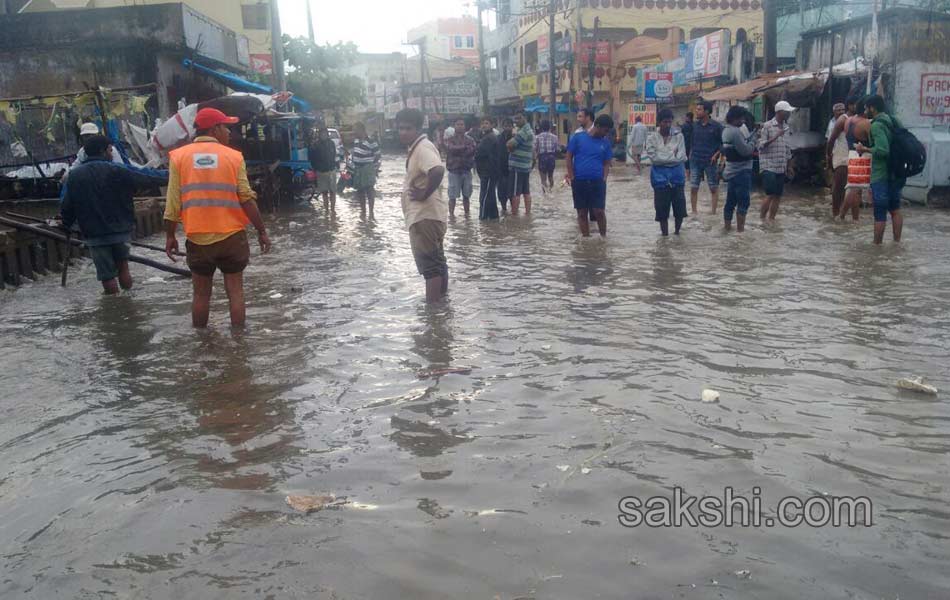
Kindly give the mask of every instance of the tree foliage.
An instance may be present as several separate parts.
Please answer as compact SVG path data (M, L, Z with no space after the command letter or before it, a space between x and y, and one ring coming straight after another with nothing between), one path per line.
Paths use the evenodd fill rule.
M288 90L312 103L315 109L335 109L355 105L364 101L364 84L360 78L345 72L345 69L355 63L359 55L356 45L351 42L320 46L311 43L309 39L304 37L292 38L284 36L284 51L285 59L290 68L287 73Z

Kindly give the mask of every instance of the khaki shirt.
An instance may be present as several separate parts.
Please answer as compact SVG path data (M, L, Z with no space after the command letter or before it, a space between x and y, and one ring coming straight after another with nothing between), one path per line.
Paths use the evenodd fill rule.
M410 147L406 165L407 169L402 194L402 206L406 221L407 228L422 220L432 220L447 222L448 218L448 206L442 194L441 186L434 191L429 197L422 201L415 201L411 199L410 192L414 187L423 189L427 186L428 178L428 172L435 167L442 166L442 161L438 149L426 136L422 134Z

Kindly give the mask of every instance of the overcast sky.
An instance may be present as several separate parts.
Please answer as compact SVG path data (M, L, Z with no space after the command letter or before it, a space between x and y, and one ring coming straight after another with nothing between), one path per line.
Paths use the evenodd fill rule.
M310 0L317 43L344 41L354 41L363 52L376 52L411 51L410 47L403 46L408 30L429 20L441 17L454 17L474 13L472 0ZM283 33L293 36L308 36L306 18L306 0L279 0Z

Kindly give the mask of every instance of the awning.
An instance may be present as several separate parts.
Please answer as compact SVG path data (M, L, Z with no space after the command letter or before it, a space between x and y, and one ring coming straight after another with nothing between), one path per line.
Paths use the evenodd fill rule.
M240 92L258 93L262 94L271 95L275 93L273 88L244 79L236 75L229 73L215 70L197 63L189 59L183 59L183 65L187 68L193 68L216 78L227 84L230 88ZM312 112L312 106L306 101L296 97L292 97L291 102L303 112Z
M738 84L717 89L710 92L704 92L702 95L703 100L712 101L746 101L754 98L759 90L773 84L780 75L774 74L751 80Z

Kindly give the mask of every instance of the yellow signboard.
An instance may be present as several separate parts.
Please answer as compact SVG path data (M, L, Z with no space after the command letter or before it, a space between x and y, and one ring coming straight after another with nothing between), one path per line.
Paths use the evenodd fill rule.
M538 79L537 75L530 75L519 78L519 93L522 97L536 95L538 94Z

